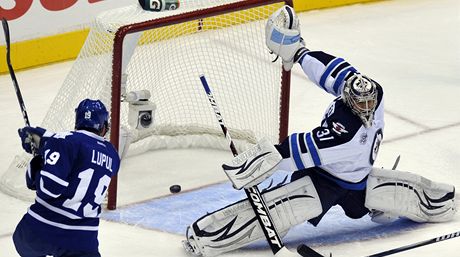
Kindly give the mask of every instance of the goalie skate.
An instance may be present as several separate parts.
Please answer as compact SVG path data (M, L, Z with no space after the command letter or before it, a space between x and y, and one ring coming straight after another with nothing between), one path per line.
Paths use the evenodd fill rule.
M193 236L189 235L188 230L189 232L190 227L187 227L187 231L186 236L187 234L187 240L183 240L182 243L182 244L186 252L189 256L203 256L203 255L200 251L198 245L197 245Z

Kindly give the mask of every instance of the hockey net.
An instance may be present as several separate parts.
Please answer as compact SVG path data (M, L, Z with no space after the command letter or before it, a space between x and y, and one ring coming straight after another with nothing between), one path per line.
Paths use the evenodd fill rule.
M72 130L74 125L74 109L83 98L100 99L111 109L110 139L114 145L119 146L120 126L129 136L130 145L124 159L149 151L168 148L213 148L228 149L228 145L212 111L199 79L200 74L205 75L212 89L226 123L238 149L242 151L263 137L268 137L274 144L287 135L289 91L289 73L282 70L280 63L272 63L273 59L265 45L265 23L267 18L286 2L277 0L188 0L184 0L178 9L161 12L148 12L135 5L108 11L99 15L92 24L86 41L43 121L41 126L54 131ZM2 191L21 199L33 200L33 192L28 192L24 185L24 170L31 156L23 154L17 156L0 180L0 187ZM129 93L146 89L152 96L145 101L128 101ZM139 111L154 109L152 123L144 127L140 125ZM116 178L109 189L108 209L116 207Z

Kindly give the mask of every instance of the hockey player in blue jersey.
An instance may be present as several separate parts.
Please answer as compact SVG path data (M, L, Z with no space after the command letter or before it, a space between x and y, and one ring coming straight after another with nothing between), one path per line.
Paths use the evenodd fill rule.
M222 166L224 170L236 189L248 188L258 184L278 170L293 171L290 183L276 186L267 190L262 193L278 232L283 235L292 227L306 221L316 226L331 207L338 205L343 209L346 216L357 219L369 214L374 222L385 223L390 222L400 217L408 218L417 222L442 222L451 220L456 210L455 199L455 190L452 185L437 183L410 172L372 168L384 135L384 93L382 87L374 80L362 74L353 66L343 59L321 51L314 51L306 48L302 39L297 18L292 8L285 6L280 9L269 18L266 27L266 42L269 49L282 59L284 69L289 70L297 63L312 82L335 98L326 110L319 126L308 132L290 134L281 144L273 146L265 139ZM240 247L265 237L248 200L242 200L200 218L187 229L187 238L184 244L187 251L199 256L214 256Z
M95 257L100 256L98 248L98 234L99 216L101 212L101 204L107 191L112 176L116 175L119 169L120 160L117 152L111 143L103 138L108 129L108 113L103 103L99 100L84 99L75 110L75 131L56 133L52 133L42 128L36 127L25 127L18 130L24 151L35 154L27 169L26 176L27 187L32 190L36 190L36 199L18 225L13 235L13 240L17 251L21 257L43 257L48 255L63 257Z

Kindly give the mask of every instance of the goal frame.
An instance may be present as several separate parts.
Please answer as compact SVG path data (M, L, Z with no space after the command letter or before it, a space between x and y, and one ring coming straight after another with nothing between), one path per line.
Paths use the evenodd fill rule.
M278 3L284 3L292 7L293 5L292 0L247 0L189 12L138 23L126 25L121 27L116 31L113 44L112 75L111 113L111 128L119 128L117 129L111 129L110 137L110 141L118 151L119 145L119 134L120 122L121 102L122 60L124 39L127 35L145 30L154 29L191 21L198 20L223 14L253 8L264 5L268 5ZM281 83L279 142L288 136L290 88L291 73L282 68ZM113 176L108 189L108 194L107 209L111 210L115 210L117 205L117 176Z

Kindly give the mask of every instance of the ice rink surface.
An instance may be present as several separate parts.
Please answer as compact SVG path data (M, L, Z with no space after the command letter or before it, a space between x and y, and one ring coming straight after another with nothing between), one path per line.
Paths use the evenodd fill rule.
M300 13L302 32L308 48L325 51L344 58L364 73L378 81L385 89L386 123L383 141L375 167L391 167L396 157L402 155L398 170L415 172L433 180L460 186L460 104L458 100L460 93L460 2L456 0L395 0ZM215 194L218 200L207 198L203 190L212 190L226 180L220 169L221 161L231 157L230 152L195 149L157 151L125 160L119 178L119 209L115 212L104 212L104 218L137 214L138 218L128 224L103 220L100 227L100 250L103 256L115 257L120 256L186 256L180 243L184 237L182 227L195 215L202 215L216 207L222 207L230 201L222 190ZM300 243L307 243L323 254L332 252L334 256L363 256L454 232L460 231L460 213L451 222L439 224L416 224L403 220L387 227L372 225L367 218L353 221L342 216L339 210L333 209L317 228L307 225L294 228L285 239L286 245L291 248ZM16 73L32 124L39 125L73 62L67 62ZM332 98L306 79L299 67L294 67L292 74L292 84L290 114L290 132L308 131L319 124L324 110ZM1 125L0 174L7 168L13 158L21 149L16 130L23 125L15 94L8 74L0 77L0 115ZM10 235L30 204L0 193L0 257L16 256ZM437 256L450 257L459 256L459 238L393 255L426 257ZM160 210L184 217L162 229L150 228L145 222ZM272 256L271 251L264 244L225 254L224 256ZM171 197L168 187L173 184L181 184L184 192ZM148 203L151 199L162 204L153 209L142 208L133 203ZM172 198L181 196L196 204L189 207Z

